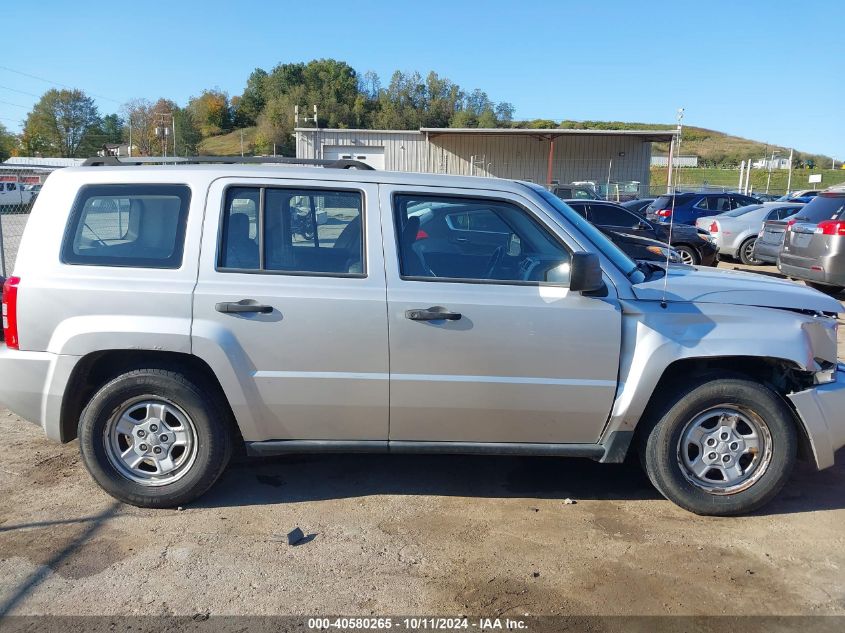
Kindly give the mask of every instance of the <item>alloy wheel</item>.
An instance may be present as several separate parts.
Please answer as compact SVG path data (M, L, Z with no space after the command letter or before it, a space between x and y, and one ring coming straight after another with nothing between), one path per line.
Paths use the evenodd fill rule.
M145 486L161 486L175 482L188 472L196 457L197 447L197 432L191 419L180 407L164 399L145 397L128 402L111 417L104 430L104 442L109 462L121 475L132 481Z
M768 427L760 416L747 408L731 404L724 404L699 413L688 422L681 433L677 454L678 463L685 478L695 486L711 494L728 495L737 493L748 488L765 474L772 457L772 440Z

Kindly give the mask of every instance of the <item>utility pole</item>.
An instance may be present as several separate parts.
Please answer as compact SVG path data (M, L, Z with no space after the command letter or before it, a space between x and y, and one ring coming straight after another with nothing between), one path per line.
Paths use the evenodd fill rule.
M775 156L779 152L773 151L771 155L771 158L769 162L768 168L768 172L766 190L767 195L769 192L771 178L774 161Z
M680 152L682 129L682 123L684 115L684 108L679 108L677 115L677 137L670 142L670 147L667 180L667 194L674 194L673 176L676 151L678 156L680 156Z
M161 144L163 152L163 156L166 158L167 154L169 139L173 131L173 117L172 112L156 112L157 124L155 131L156 137L161 137ZM174 140L174 155L175 153L175 138Z
M788 194L791 190L791 184L793 168L793 159L794 149L790 147L789 164L789 169L787 186L785 194Z
M244 156L244 136L243 129L241 129L240 134L241 158L242 157Z
M129 136L129 141L128 154L131 158L132 154L132 117L131 112L128 118Z

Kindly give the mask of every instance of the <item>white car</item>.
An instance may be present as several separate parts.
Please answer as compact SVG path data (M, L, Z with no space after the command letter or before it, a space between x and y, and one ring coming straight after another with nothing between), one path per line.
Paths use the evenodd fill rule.
M708 231L714 239L720 255L738 258L746 265L753 265L761 263L753 258L754 245L765 221L783 219L793 215L805 205L798 203L775 202L767 202L739 207L718 215L701 217L696 220L696 227Z

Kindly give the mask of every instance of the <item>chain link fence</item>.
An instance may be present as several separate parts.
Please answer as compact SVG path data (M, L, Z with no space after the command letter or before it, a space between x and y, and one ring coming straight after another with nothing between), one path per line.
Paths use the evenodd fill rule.
M12 167L0 164L0 275L7 277L12 274L21 240L33 204L37 198L44 180L54 168L40 167L36 169L29 167Z

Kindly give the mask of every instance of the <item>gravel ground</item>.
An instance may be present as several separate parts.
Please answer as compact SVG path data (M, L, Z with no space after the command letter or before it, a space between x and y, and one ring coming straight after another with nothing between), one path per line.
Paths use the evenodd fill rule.
M0 415L0 614L161 615L474 614L496 616L532 614L637 614L780 615L845 613L845 453L834 468L817 473L802 463L777 501L753 516L727 519L695 517L661 498L634 465L603 465L575 459L438 456L299 456L235 464L205 498L179 511L142 510L114 502L91 481L81 463L76 442L63 446L46 441L40 429L5 411ZM298 526L307 536L299 545L289 546L285 535Z

